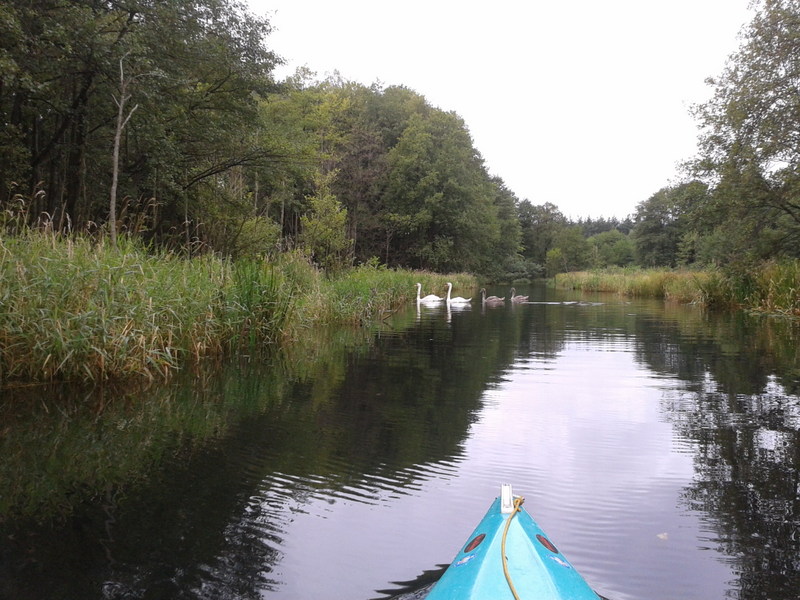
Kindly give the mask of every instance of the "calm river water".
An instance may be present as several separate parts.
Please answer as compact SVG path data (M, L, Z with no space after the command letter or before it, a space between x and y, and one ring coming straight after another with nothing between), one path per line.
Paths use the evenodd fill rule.
M611 600L796 600L800 595L800 334L790 322L605 296L581 297L531 285L531 303L483 310L408 309L374 331L329 331L273 362L248 357L185 374L167 386L86 393L34 388L4 392L0 408L0 599L207 599L366 600L391 597L420 598L463 543L505 481L526 498L526 508L596 590Z

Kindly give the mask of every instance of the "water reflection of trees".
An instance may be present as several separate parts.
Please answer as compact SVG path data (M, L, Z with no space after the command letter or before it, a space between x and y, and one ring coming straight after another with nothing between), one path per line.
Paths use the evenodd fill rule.
M688 506L707 515L715 530L720 550L736 565L735 570L739 575L740 598L791 597L800 587L800 541L797 534L800 527L800 407L797 397L788 396L773 378L764 393L753 395L721 392L713 381L706 379L698 390L670 402L670 415L681 435L693 441L696 449L694 484L686 490L685 498Z
M683 439L690 440L695 451L695 482L684 493L688 508L699 511L715 533L719 550L735 565L733 571L739 574L738 589L741 600L793 596L800 587L800 397L800 325L791 321L760 318L743 313L707 313L697 308L644 302L623 304L617 299L608 299L602 304L573 305L550 311L547 322L534 322L519 346L526 352L557 352L566 340L589 338L595 344L621 337L627 338L638 360L652 372L681 380L680 392L667 392L664 401L665 413Z
M797 394L800 387L797 325L787 321L758 319L742 313L699 316L690 311L676 311L672 319L654 321L643 319L637 323L638 357L654 370L671 374L686 382L681 391L665 397L666 413L683 439L691 440L695 449L695 481L684 494L687 506L702 513L715 532L719 548L735 565L740 599L791 597L800 587L800 399Z
M636 358L652 372L681 380L680 391L665 395L664 410L682 438L691 441L695 452L695 482L685 492L686 507L699 511L715 533L717 544L739 575L738 590L741 600L793 596L800 587L800 384L800 325L791 321L760 318L743 313L707 313L698 308L647 302L625 303L610 298L607 302L563 305L540 305L536 311L524 311L500 324L501 336L516 339L518 355L554 358L569 342L591 339L594 346L625 337Z

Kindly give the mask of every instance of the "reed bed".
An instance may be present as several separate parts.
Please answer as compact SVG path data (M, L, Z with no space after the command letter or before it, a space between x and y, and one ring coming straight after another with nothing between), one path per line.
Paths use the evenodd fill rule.
M134 245L124 242L116 249L84 239L62 239L52 236L31 233L1 241L0 290L3 309L0 315L0 347L3 378L44 379L97 379L111 373L124 374L140 373L151 377L174 368L187 352L199 355L219 349L224 321L220 320L224 299L223 289L227 275L223 264L209 257L189 262L168 254L150 255Z
M559 287L592 292L606 292L633 297L648 297L661 298L670 301L744 309L777 315L800 317L800 260L773 261L744 269L710 269L705 271L640 269L631 268L567 273L558 275L556 282Z
M572 289L578 289L590 292L607 292L632 297L651 297L687 303L705 303L704 288L710 275L709 273L694 271L680 271L626 268L600 271L588 271L567 273L558 275L557 286Z
M776 314L800 319L800 261L794 260L768 261L767 262L745 272L727 276L725 281L728 294L732 300L751 310L771 314Z
M444 290L446 278L438 274L388 270L374 265L357 268L329 279L300 254L288 253L271 260L246 259L234 262L210 255L190 259L164 251L152 251L123 237L116 248L103 241L29 231L0 238L0 384L10 381L97 380L130 376L165 377L185 362L243 348L277 347L292 340L300 329L318 324L363 323L380 317L415 298L414 282L422 280L426 290ZM475 286L474 278L459 274L453 284Z

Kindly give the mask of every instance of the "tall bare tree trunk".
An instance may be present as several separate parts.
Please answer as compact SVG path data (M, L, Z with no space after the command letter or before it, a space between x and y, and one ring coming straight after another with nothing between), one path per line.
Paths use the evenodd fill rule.
M109 218L109 227L112 245L116 248L117 242L116 206L119 169L119 150L123 129L137 108L138 104L133 107L126 117L125 114L125 106L130 97L127 91L130 80L126 80L124 76L123 64L124 56L119 62L120 70L120 94L119 99L113 98L118 107L117 120L114 141L112 161L112 179L110 195Z

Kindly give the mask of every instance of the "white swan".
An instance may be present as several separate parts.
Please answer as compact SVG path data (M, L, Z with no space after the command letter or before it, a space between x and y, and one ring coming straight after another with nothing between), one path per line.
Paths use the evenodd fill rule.
M444 298L437 296L433 294L426 295L425 297L421 297L421 283L416 283L417 289L417 297L416 299L417 303L430 304L438 303L443 302Z
M447 284L448 288L446 299L447 304L467 304L471 302L471 298L466 298L455 296L457 297L451 297L452 283L448 282Z
M486 296L486 292L485 288L481 288L482 304L484 305L497 306L505 303L505 297L501 298L496 296Z
M516 290L512 287L510 291L510 299L512 303L520 303L527 302L530 296L517 295L515 294Z

